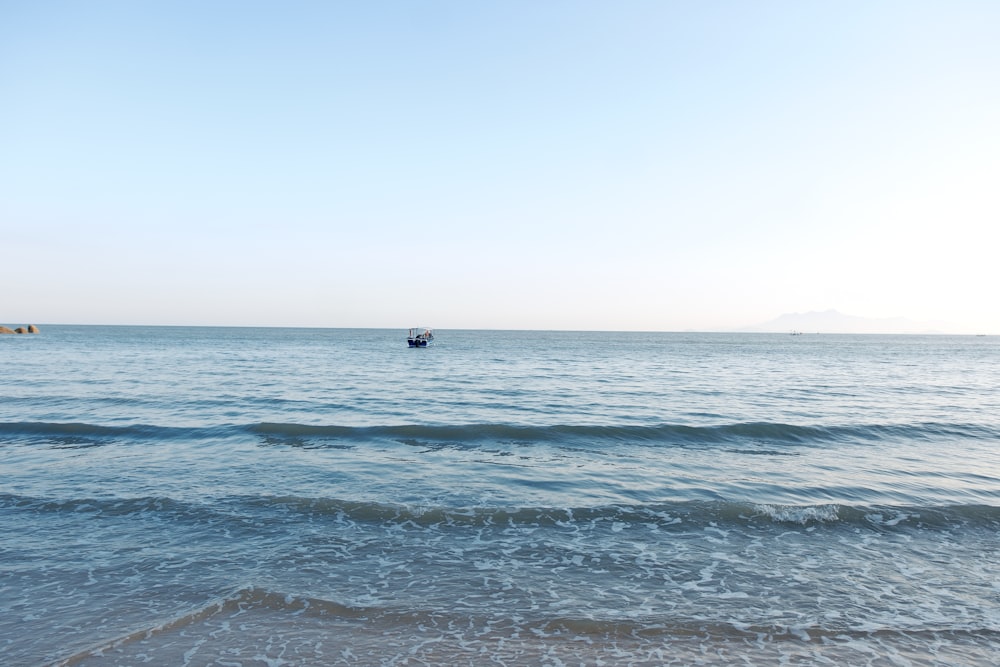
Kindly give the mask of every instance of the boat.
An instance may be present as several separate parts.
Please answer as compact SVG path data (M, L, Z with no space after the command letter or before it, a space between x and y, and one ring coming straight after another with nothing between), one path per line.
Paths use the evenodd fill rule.
M421 347L419 348L427 347L433 342L434 338L432 329L423 327L409 328L407 341L409 347L414 348Z

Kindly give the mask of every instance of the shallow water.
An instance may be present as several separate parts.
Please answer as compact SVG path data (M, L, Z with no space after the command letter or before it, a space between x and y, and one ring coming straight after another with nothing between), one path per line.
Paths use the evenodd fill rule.
M1000 344L990 337L500 332L438 332L434 348L407 349L404 331L47 326L38 336L0 338L4 372L0 376L0 657L12 665L608 664L995 664L1000 642Z

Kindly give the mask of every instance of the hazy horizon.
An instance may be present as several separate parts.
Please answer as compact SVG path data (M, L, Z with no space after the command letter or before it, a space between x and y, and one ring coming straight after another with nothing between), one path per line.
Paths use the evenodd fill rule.
M617 329L559 329L456 327L440 328L427 323L390 326L302 326L275 324L269 325L241 324L174 324L57 322L43 323L29 323L43 328L51 326L75 326L207 328L284 328L404 331L413 326L420 328L431 328L438 332L450 330L457 331L501 331L524 332L538 331L592 333L756 333L863 334L914 335L988 335L984 332L974 333L949 331L942 323L918 322L903 318L864 318L842 313L833 309L803 313L786 313L769 321L726 329L679 329L657 330Z
M395 328L417 324L459 329L726 331L796 313L829 310L869 318L902 317L969 334L1000 332L1000 311L993 306L1000 172L1000 41L994 36L1000 5L985 1L813 3L529 2L344 4L303 1L280 5L259 2L77 3L57 0L43 3L0 3L0 180L0 262L4 279L2 325L41 323Z

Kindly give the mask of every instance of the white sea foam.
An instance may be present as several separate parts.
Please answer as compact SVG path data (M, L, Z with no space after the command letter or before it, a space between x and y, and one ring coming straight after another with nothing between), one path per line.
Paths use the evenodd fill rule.
M810 506L804 507L782 506L763 504L754 505L756 512L780 523L793 523L805 525L812 523L823 523L836 522L840 520L839 514L840 508L836 505Z
M45 328L46 353L5 357L0 418L0 585L4 589L0 642L9 664L133 665L138 664L610 664L884 664L889 659L987 666L1000 648L994 554L1000 527L1000 476L993 474L1000 430L1000 397L981 389L1000 385L995 344L940 337L905 341L868 338L796 340L775 337L463 332L428 355L406 354L388 334L367 332L163 332L153 329L97 330Z

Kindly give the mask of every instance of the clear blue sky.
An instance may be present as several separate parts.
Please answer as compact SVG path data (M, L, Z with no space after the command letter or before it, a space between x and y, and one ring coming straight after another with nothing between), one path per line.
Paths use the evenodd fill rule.
M991 0L786 2L552 1L470 2L0 1L0 324L81 323L580 329L723 329L762 322L783 313L834 308L854 315L942 321L955 331L999 333L1000 159L1000 3Z

